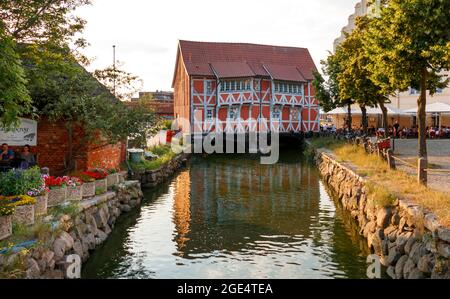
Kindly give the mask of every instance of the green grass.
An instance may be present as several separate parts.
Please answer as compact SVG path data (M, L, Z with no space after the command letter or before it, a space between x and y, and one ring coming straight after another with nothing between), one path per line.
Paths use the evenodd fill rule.
M143 160L142 161L138 163L134 163L130 161L130 166L131 166L133 170L137 171L154 170L158 169L164 165L165 164L171 161L176 155L173 151L172 151L170 146L159 146L149 150L160 157L156 159L151 161Z
M60 219L59 218L65 215L68 215L73 218L80 213L80 207L77 203L73 202L68 203L70 204L54 207L49 209L48 214L52 216L56 219Z
M369 183L369 196L372 202L378 205L385 206L391 205L397 198L411 200L436 214L441 222L444 226L450 226L450 196L443 192L431 189L419 184L416 178L400 170L391 170L385 161L376 155L371 155L366 153L363 147L340 142L334 142L327 140L313 140L313 144L320 145L320 148L326 148L332 151L337 161L348 163L355 167L358 174L365 176Z

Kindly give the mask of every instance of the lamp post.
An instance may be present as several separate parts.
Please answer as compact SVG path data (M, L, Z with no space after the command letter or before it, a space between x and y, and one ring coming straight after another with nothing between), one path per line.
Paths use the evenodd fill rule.
M113 45L113 91L115 97L116 95L116 47L117 46Z

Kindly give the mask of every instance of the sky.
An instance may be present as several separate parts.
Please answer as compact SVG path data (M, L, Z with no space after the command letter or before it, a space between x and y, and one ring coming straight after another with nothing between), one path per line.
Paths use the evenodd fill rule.
M161 90L171 90L172 80L175 64L178 40L186 40L216 42L239 42L308 48L318 68L321 60L327 57L327 53L332 50L334 41L340 34L342 28L347 24L348 18L354 11L357 0L228 0L224 1L210 0L93 0L92 5L80 8L75 13L88 21L83 35L91 45L83 52L94 60L88 70L105 68L113 63L112 46L116 44L116 59L123 63L123 69L141 78L144 82L144 91Z

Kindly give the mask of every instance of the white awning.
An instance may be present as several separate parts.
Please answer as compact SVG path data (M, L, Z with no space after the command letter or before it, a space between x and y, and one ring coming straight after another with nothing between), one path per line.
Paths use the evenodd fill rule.
M348 114L348 108L346 107L341 107L337 108L327 113L324 114L331 115L337 115ZM352 114L355 114L357 111L354 109L352 109Z
M337 115L348 114L348 108L346 107L341 107L324 114L333 115ZM402 110L390 107L387 107L388 116L389 115L409 115L409 114ZM383 114L381 108L377 107L377 108L368 107L367 110L367 114L370 115L381 115ZM362 110L358 107L356 108L352 108L352 114L355 115L362 115Z
M450 113L450 105L445 103L437 102L438 103L433 103L426 106L426 113ZM407 113L413 114L417 114L417 108L413 108L405 111Z

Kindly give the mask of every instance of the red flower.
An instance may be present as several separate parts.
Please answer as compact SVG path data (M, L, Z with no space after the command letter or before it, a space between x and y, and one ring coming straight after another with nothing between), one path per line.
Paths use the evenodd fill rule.
M108 174L106 171L100 170L95 170L93 171L89 171L83 172L83 176L84 175L88 176L97 180L100 180L105 178L109 175Z

